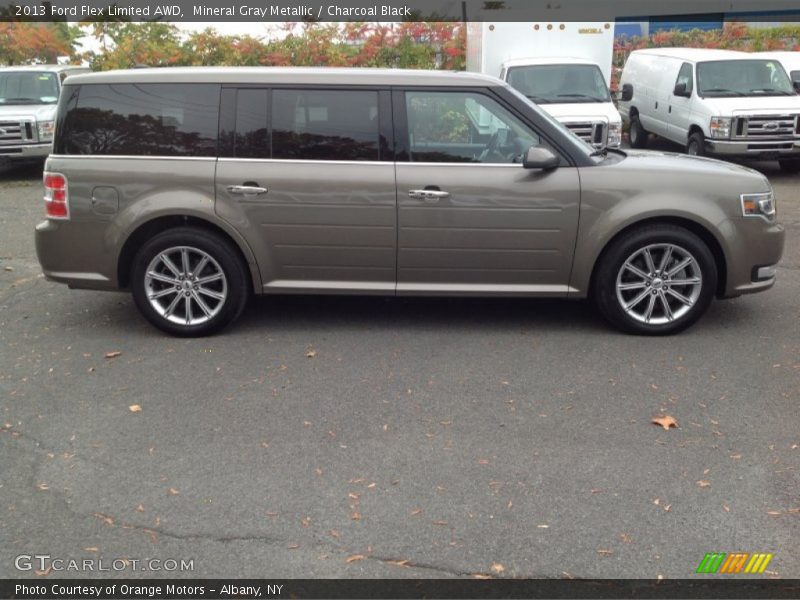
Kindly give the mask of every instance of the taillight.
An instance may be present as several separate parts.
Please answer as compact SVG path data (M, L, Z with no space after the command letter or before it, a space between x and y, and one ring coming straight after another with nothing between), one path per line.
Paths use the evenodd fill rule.
M69 213L67 180L64 175L57 173L45 172L43 176L44 190L45 188L44 197L47 217L55 219L69 219Z

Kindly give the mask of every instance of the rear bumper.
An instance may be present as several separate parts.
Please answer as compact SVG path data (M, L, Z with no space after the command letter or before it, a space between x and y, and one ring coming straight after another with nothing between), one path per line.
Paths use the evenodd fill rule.
M67 284L71 288L101 290L117 290L115 265L102 250L91 232L84 230L72 223L67 224L56 221L46 220L37 225L35 231L35 245L37 256L45 278L51 281ZM65 252L68 247L71 251Z

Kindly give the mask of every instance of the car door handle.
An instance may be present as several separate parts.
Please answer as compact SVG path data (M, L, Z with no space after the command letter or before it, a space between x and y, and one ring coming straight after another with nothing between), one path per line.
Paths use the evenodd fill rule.
M430 201L434 201L445 198L450 196L449 192L438 190L421 189L423 190L411 190L407 193L409 197L415 199L420 199Z
M233 194L242 195L257 195L267 193L268 189L263 187L248 185L229 185L226 189L229 193Z

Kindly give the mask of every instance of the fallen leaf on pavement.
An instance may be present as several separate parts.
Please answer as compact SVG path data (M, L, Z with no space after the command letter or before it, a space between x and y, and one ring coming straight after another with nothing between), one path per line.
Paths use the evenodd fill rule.
M363 555L359 554L349 556L346 560L346 563L349 564L353 562L354 562L366 559L367 558Z
M503 565L499 563L492 563L490 568L493 572L498 574L502 573L506 570L505 569Z
M422 509L420 508L416 508L412 510L410 514L413 516L419 515L422 511Z
M98 547L87 547L83 549L86 551L96 553L99 551Z
M702 488L705 488L710 486L711 485L709 481L705 480L699 480L698 482L697 480L697 485Z
M471 575L474 579L478 579L485 580L492 579L491 575L479 573L475 573Z
M678 428L678 424L676 420L672 416L666 415L660 415L662 416L655 417L651 419L651 423L662 426L666 431L672 427Z
M405 559L403 560L390 560L384 561L390 564L406 568L409 568L409 560Z
M44 491L49 490L49 485L43 482L39 482L36 486L39 490Z
M305 357L306 356L308 358L315 358L317 354L317 351L313 349L309 349L306 353Z
M609 555L613 554L613 551L612 550L604 549L599 549L598 551L597 549L597 553L603 555Z
M143 505L141 504L139 504L136 508L137 512L144 512L145 510Z
M129 411L133 413L137 413L142 411L142 409L141 405L137 404L133 404L128 407Z
M115 358L121 356L122 352L118 351L113 351L105 353L105 358L110 359Z
M620 539L621 539L623 543L632 543L632 539L629 535L625 533L621 533L620 535Z
M174 488L169 488L168 493L171 495L179 495L180 493L180 491L178 489Z

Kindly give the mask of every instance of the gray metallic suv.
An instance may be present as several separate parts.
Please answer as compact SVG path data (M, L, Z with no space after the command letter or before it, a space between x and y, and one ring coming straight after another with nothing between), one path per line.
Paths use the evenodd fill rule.
M608 321L629 333L660 334L678 332L699 318L714 297L731 297L771 288L783 247L784 229L777 221L773 191L765 176L744 167L709 159L657 152L600 150L590 147L502 81L476 74L368 69L178 68L123 71L70 76L59 99L54 151L47 160L44 181L47 219L35 228L37 252L46 278L76 287L107 290L130 289L140 311L155 326L176 335L204 335L220 329L240 315L250 295L284 293L421 295L479 295L592 298Z

